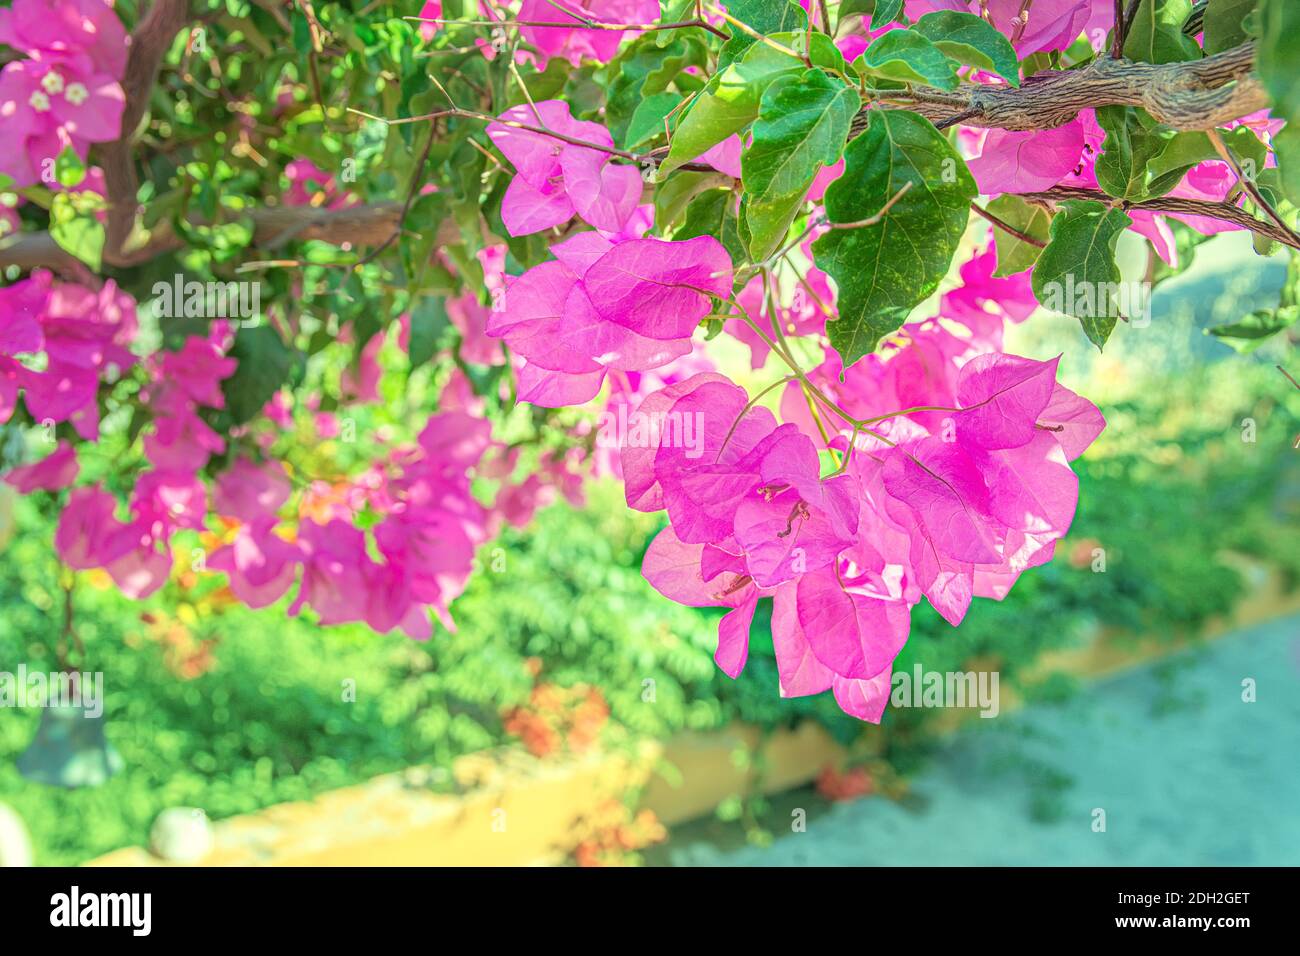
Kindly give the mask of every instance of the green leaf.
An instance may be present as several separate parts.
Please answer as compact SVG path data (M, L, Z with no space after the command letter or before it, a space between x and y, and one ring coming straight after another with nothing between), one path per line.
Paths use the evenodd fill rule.
M1286 120L1289 124L1300 124L1300 70L1296 66L1300 59L1300 5L1292 0L1261 0L1259 15L1261 29L1256 61L1257 72L1273 100L1273 115Z
M742 181L749 198L747 213L753 258L758 262L772 253L784 236L820 168L835 164L842 154L851 123L861 107L861 99L855 88L816 69L781 77L769 87L762 97L759 118L753 127L753 143L742 156Z
M1130 59L1156 64L1199 59L1201 52L1195 41L1182 33L1182 26L1191 11L1191 0L1142 0L1124 45L1124 55Z
M1147 161L1148 197L1163 195L1179 183L1192 167L1204 162L1219 160L1220 156L1206 133L1199 131L1187 131L1165 136L1163 150ZM1219 134L1230 151L1238 157L1249 176L1263 169L1268 149L1249 127L1242 126L1229 130L1218 130Z
M654 196L655 214L655 225L658 230L665 231L680 218L695 197L705 191L727 186L733 181L723 173L687 170L676 172L656 187Z
M234 374L222 382L222 390L226 400L227 409L235 424L241 424L253 419L281 386L287 383L300 358L299 353L285 344L276 331L267 325L241 327L237 333L229 354L239 362Z
M659 170L660 181L680 165L692 161L708 149L748 126L758 115L761 96L769 84L782 74L804 68L801 60L759 43L751 48L743 60L731 65L713 77L703 91L693 102L674 132L669 153Z
M815 263L835 280L839 293L839 318L828 324L829 339L847 368L874 349L880 338L901 326L911 309L935 291L949 267L969 218L969 207L978 190L963 160L944 136L925 118L904 110L872 110L865 132L850 143L845 152L845 173L826 190L826 209L831 222L854 223L873 217L909 183L906 191L875 225L832 230L813 243Z
M912 30L892 30L875 40L859 58L857 64L864 73L902 82L927 84L943 89L955 89L958 84L955 61L951 59L937 46L924 36Z
M51 237L58 246L84 263L93 271L99 271L102 266L102 254L105 241L105 233L104 226L93 218L83 216L67 221L52 224L50 228Z
M1292 204L1300 206L1300 124L1289 123L1273 136L1272 145L1276 153L1278 162L1277 173L1280 188Z
M654 34L647 34L632 42L619 57L608 65L609 82L605 104L605 120L616 140L626 148L630 148L626 140L632 118L645 100L664 92L669 85L684 75L682 71L692 65L702 67L708 64L708 50L702 40L691 36L676 36L666 45L659 45Z
M1238 46L1249 38L1242 21L1256 8L1257 0L1209 0L1203 17L1204 47L1206 54L1214 54Z
M878 30L900 19L903 10L904 0L876 0L871 21L871 30Z
M411 310L409 349L410 369L413 371L431 360L438 350L446 333L451 326L443 298L434 296L422 296Z
M85 264L93 271L100 271L102 264L102 255L105 242L105 229L95 216L92 204L79 209L79 197L90 195L86 193L75 194L64 192L53 195L50 211L50 236L58 246Z
M972 13L962 11L942 10L923 15L911 30L933 42L942 52L964 64L995 72L1013 86L1019 86L1019 63L1016 53L1009 40L987 21Z
M625 148L632 149L665 132L664 120L684 99L679 93L665 91L649 96L638 105L629 122L623 142Z
M823 68L842 75L846 69L846 64L842 54L828 35L815 31L810 35L805 32L785 32L772 34L769 39L789 49L797 52L801 61L805 53L813 66Z
M1290 306L1272 310L1258 310L1233 323L1229 323L1205 329L1206 334L1222 339L1239 352L1248 353L1262 345L1266 339L1292 326L1300 315L1300 307Z
M1095 168L1098 184L1109 194L1118 198L1140 200L1148 196L1148 165L1153 158L1163 152L1168 144L1169 131L1149 130L1141 122L1137 110L1132 107L1106 106L1095 109L1097 121L1106 134Z
M1013 194L1004 194L988 204L988 212L1019 231L1046 244L1050 236L1051 214L1041 206L1032 204ZM1034 266L1043 249L994 226L994 236L998 265L994 277L1004 277L1018 274Z
M680 241L704 235L709 235L719 239L735 264L743 262L749 255L741 239L740 228L736 207L736 195L729 189L711 189L699 195L691 201L682 226L673 235L673 241Z
M747 25L758 34L768 36L777 33L808 29L808 18L806 12L791 0L734 0L726 5L729 14ZM744 56L757 40L748 33L734 26L729 26L731 37L723 46L719 54L718 69L722 69Z
M1032 274L1032 287L1037 298L1044 307L1079 319L1089 340L1101 350L1114 328L1118 317L1121 274L1115 260L1115 247L1120 233L1131 224L1131 219L1121 209L1109 208L1100 202L1071 200L1063 203L1051 226L1049 243L1040 256Z

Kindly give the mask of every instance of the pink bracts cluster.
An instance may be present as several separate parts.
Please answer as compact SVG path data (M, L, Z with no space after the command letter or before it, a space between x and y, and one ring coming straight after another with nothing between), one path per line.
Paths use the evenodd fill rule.
M69 423L84 440L94 441L99 435L98 389L102 378L119 374L136 362L127 347L138 332L134 302L110 280L97 292L73 284L58 282L45 270L35 270L30 277L0 289L0 425L11 419L21 393L30 416L39 423Z
M530 25L521 28L522 35L540 53L541 67L549 57L562 57L577 67L585 57L605 63L614 57L625 34L621 31L581 28L583 22L636 25L654 23L659 19L660 9L657 0L522 0L517 19ZM555 23L555 27L535 25Z
M142 397L155 417L142 442L150 468L138 477L123 520L115 497L98 484L74 489L61 516L55 542L62 559L75 570L103 569L127 596L143 599L165 585L173 569L172 536L179 530L208 531L215 516L226 531L205 566L226 575L233 596L253 608L269 606L299 584L290 614L310 606L324 626L360 621L381 632L397 628L420 640L432 634L431 610L449 629L455 629L448 607L469 581L477 548L497 533L502 521L523 525L557 488L573 502L581 501L581 475L572 456L546 456L535 473L513 482L519 454L492 439L490 426L462 376L453 378L441 397L444 411L430 418L414 446L401 446L347 482L307 481L296 499L288 470L274 458L258 462L242 451L208 488L200 473L227 444L204 420L206 411L225 407L222 382L235 372L237 363L225 354L233 338L227 323L217 322L209 336L190 336L178 351L160 353L149 362L150 382ZM24 492L67 488L78 476L74 449L65 443L40 462L12 470L4 479ZM494 506L485 508L470 491L474 474L502 481ZM273 401L266 416L281 428L291 424L291 411ZM2 339L29 342L31 330L14 322ZM382 519L366 532L357 527L362 512Z
M510 108L487 127L487 134L517 170L508 187L501 203L501 220L512 237L535 233L567 221L575 215L592 226L608 232L619 232L628 221L640 202L643 182L638 167L615 161L607 150L615 145L609 131L597 123L574 120L565 101L549 100ZM553 132L572 141L555 137L539 130ZM588 142L605 150L578 144Z
M633 239L591 231L580 233L552 247L556 259L535 266L506 286L503 307L489 316L486 331L489 336L504 338L513 351L528 360L519 375L520 398L542 406L581 404L595 397L609 370L640 371L658 368L691 351L691 336L700 320L710 312L710 296L726 297L731 287L731 261L720 243L708 235L675 243L651 238Z
M624 446L622 456L628 505L640 511L666 509L671 523L653 542L643 564L647 580L664 595L687 605L732 607L720 623L716 662L729 676L739 675L747 656L749 628L759 597L774 598L773 634L783 696L800 696L832 689L842 709L865 720L879 721L888 697L892 661L907 640L911 608L923 595L955 626L975 595L1002 598L1022 571L1050 559L1054 542L1068 530L1077 501L1077 480L1068 465L1105 426L1096 408L1055 382L1056 364L991 352L965 363L955 375L955 402L935 431L903 414L841 434L831 443L846 460L826 477L815 442L794 423L779 425L769 410L750 406L746 392L719 375L703 374L647 397L639 415L661 421L698 421L704 453L695 458L669 440L649 447Z
M118 139L125 98L119 82L126 68L127 32L106 0L16 0L9 9L0 10L0 42L21 51L28 58L9 62L0 73L0 122L4 123L6 148L0 152L0 173L11 177L19 188L52 179L53 161L69 146L84 161L90 144Z

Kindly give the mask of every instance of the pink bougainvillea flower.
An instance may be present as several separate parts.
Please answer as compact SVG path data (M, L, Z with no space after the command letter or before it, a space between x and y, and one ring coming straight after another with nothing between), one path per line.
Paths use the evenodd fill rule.
M1038 422L1052 432L1068 460L1074 461L1100 436L1106 425L1103 415L1095 405L1059 383L1054 386L1048 405L1038 414Z
M737 179L741 179L741 156L743 149L743 144L738 134L733 134L708 150L699 157L700 161L708 164L718 171Z
M25 392L25 402L29 412L37 421L70 422L81 437L90 442L98 438L99 412L96 400L99 381L94 370L58 361L51 361L43 372L26 371L21 381Z
M624 35L624 31L583 29L580 24L585 21L633 25L652 24L659 20L660 10L656 0L523 0L518 15L519 20L528 24L555 23L555 27L530 25L521 28L521 33L542 55L542 67L548 57L563 57L577 67L585 57L605 63L614 56Z
M440 614L444 614L452 599L462 591L470 575L475 548L482 540L481 527L475 520L463 521L447 511L417 510L393 514L375 529L375 537L379 550L390 564L403 569L414 601L438 607Z
M39 183L45 170L66 146L71 146L84 161L89 143L118 139L124 103L123 91L115 78L105 73L90 72L71 61L19 60L6 64L0 74L0 120L6 124L7 141L19 146L0 154L0 171L11 176L19 187Z
M723 671L734 678L742 672L747 656L749 630L759 593L745 574L714 570L706 580L702 571L707 545L682 543L670 525L658 534L648 548L643 561L643 573L649 583L664 596L688 606L723 606L733 608L719 623L719 642L715 660Z
M33 57L50 57L83 62L85 66L119 79L125 72L128 46L125 28L113 10L113 4L104 0L16 0L9 9L0 10L0 42Z
M1021 193L1045 190L1058 184L1078 166L1085 142L1083 124L1076 118L1054 129L1029 131L991 130L984 136L982 150L978 156L970 160L969 166L982 194Z
M641 201L643 182L640 170L633 165L612 162L610 154L600 150L568 144L561 151L561 167L564 187L578 216L586 222L599 229L615 232L623 228ZM609 139L607 133L597 141ZM606 145L613 146L611 140Z
M275 518L265 517L241 527L232 543L219 549L209 557L207 563L210 568L227 573L232 593L251 608L258 608L268 606L281 598L293 584L297 573L299 550L274 533Z
M1028 270L1017 275L994 278L998 257L991 241L983 251L972 256L959 268L960 286L944 294L941 303L940 313L943 317L956 320L974 330L994 334L1000 344L999 324L1004 321L1016 323L1026 320L1039 305L1033 292Z
M491 445L491 425L487 420L462 412L448 412L430 417L418 439L419 445L430 462L444 469L450 469L460 474L479 461L483 454Z
M954 418L962 439L991 450L1019 447L1028 443L1034 436L1039 416L1049 404L1054 390L1058 359L1043 362L995 352L979 356L962 367L958 380L958 402L962 411L955 413Z
M37 353L44 349L44 336L41 320L47 308L52 281L51 273L44 271L37 271L29 278L0 289L0 355L15 356L21 353Z
M486 127L489 137L516 168L517 175L511 180L501 204L501 219L512 236L526 235L563 223L575 214L598 229L615 232L622 228L639 204L643 186L640 171L634 166L612 160L613 138L599 123L575 120L566 101L548 100L511 108Z
M223 408L225 403L219 382L232 375L238 365L236 360L225 357L214 342L198 336L189 336L180 351L164 353L161 360L162 375L165 381L197 404L215 408Z
M288 477L282 464L272 460L259 465L246 458L239 458L217 478L214 487L213 507L218 514L247 522L253 522L274 514L287 502L291 490Z
M682 604L731 608L720 623L717 664L734 677L745 664L748 628L758 597L774 596L772 627L783 695L832 691L843 710L878 722L887 700L891 663L907 639L911 606L924 596L953 626L961 622L974 596L1001 599L1025 569L1046 562L1073 519L1079 485L1068 465L1105 426L1097 408L1055 382L1057 365L989 351L1007 316L988 311L989 263L979 262L962 277L972 286L957 300L963 310L988 319L989 329L967 336L956 336L935 319L911 325L897 339L843 374L833 358L811 373L810 380L855 416L884 416L872 428L881 438L858 434L856 454L838 471L822 477L814 423L797 419L780 426L766 409L750 407L745 392L717 374L700 374L646 395L637 414L663 422L693 422L698 443L684 442L665 428L656 446L626 440L620 457L628 504L639 510L667 509L670 524L647 551L643 572L654 588ZM933 403L949 406L900 414L888 410ZM797 388L782 408L808 407ZM842 455L847 445L845 432L831 441Z
M688 337L710 308L709 296L727 297L731 286L731 261L720 242L710 236L702 236L680 242L666 242L654 239L633 240L618 244L591 266L582 280L600 316L649 338L675 339Z
M113 532L104 543L96 563L105 569L123 594L135 600L140 600L157 591L166 583L173 565L164 530L146 518L134 521Z
M795 611L804 637L815 658L839 677L851 680L868 680L888 669L907 640L910 622L910 609L907 604L847 589L831 572L823 571L800 577L795 589Z
M156 416L154 429L145 435L143 441L145 456L158 469L197 470L206 463L210 455L224 453L226 446L225 440L197 415L194 404L178 391L169 391L160 399L151 403L151 407Z
M735 540L744 551L747 570L760 587L774 587L807 572L817 571L833 565L838 555L856 541L858 522L858 492L856 478L844 474L822 482L819 477L820 463L814 444L794 426L787 424L777 430L785 433L765 448L756 462L761 483L758 494L745 498L736 510L733 525Z
M202 530L207 512L207 491L203 482L191 472L184 472L155 470L146 473L137 480L131 503L133 513L148 524L160 523L165 529L182 528Z
M442 18L442 7L441 0L425 0L419 11L418 15L421 20L437 20ZM419 33L422 39L426 41L432 40L442 26L440 23L422 22L419 25Z
M45 350L52 360L103 372L109 365L123 371L135 364L136 359L126 348L137 334L138 324L134 300L119 289L114 280L108 280L97 293L84 287L65 283L54 283L41 320L45 339Z
M297 616L304 605L309 604L319 616L321 624L326 626L362 620L365 616L365 592L359 585L363 578L363 564L367 561L364 533L343 520L335 519L324 525L311 521L304 521L299 527L298 543L304 557L302 582L297 597L288 611L291 616Z
M293 397L287 390L281 389L275 393L262 409L262 414L283 430L289 428L293 425Z
M358 202L357 197L340 190L334 176L322 169L310 159L298 158L288 163L285 168L285 174L291 185L284 198L285 205L298 206L309 206L331 209L343 208Z
M122 528L122 524L115 518L116 500L98 485L74 489L61 514L55 537L56 550L67 565L76 570L85 570L100 566L100 556L109 538Z
M101 375L113 367L122 370L136 361L126 347L137 331L134 304L110 279L98 293L78 286L53 282L50 273L38 270L30 277L0 291L0 357L5 358L0 396L0 420L9 418L18 389L22 388L29 413L40 422L71 422L79 435L90 441L98 437L98 408L96 400ZM20 354L36 356L45 353L45 368L37 370L11 359Z
M596 233L582 233L556 247L557 261L544 262L515 279L506 290L501 309L488 315L486 334L505 339L513 352L528 361L518 372L520 398L545 407L589 401L600 389L607 370L641 371L661 367L690 352L690 337L700 319L709 312L709 295L725 295L730 286L731 263L720 243L708 236L676 243L653 239L629 239L616 243Z
M61 441L54 452L37 462L15 468L2 477L9 484L22 494L29 494L35 490L56 491L68 487L76 478L79 472L79 467L73 447L67 441Z

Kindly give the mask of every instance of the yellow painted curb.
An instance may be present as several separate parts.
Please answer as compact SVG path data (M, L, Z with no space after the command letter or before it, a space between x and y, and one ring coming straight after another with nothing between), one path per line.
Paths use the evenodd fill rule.
M709 814L728 796L751 793L755 788L765 794L780 793L808 783L827 765L841 766L849 752L834 741L821 725L807 721L794 730L780 730L765 737L759 727L737 724L716 733L681 735L666 745L663 759L671 769L652 778L643 793L640 805L653 811L662 822L670 826ZM754 754L761 748L764 769L761 774L737 760L738 753Z
M201 866L332 866L527 865L553 859L573 848L568 838L582 819L602 803L643 784L660 752L658 745L646 744L635 758L596 753L572 760L538 760L516 749L472 755L457 762L454 777L468 788L463 794L448 795L431 792L418 770L380 776L363 784L332 791L308 802L283 804L213 824L215 848ZM168 864L141 848L126 848L90 861L89 866L155 866Z

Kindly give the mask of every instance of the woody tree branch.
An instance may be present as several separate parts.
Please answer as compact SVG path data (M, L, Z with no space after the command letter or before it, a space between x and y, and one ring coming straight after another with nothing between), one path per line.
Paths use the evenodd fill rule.
M1085 200L1101 202L1125 210L1138 210L1209 217L1238 225L1292 248L1300 249L1300 236L1285 226L1259 220L1243 209L1230 203L1167 196L1141 201L1130 201L1118 199L1098 190L1076 187L1058 186L1046 191L1021 194L1021 198L1031 202L1055 204L1067 200Z
M1255 60L1255 44L1250 42L1197 61L1162 64L1151 64L1104 56L1076 70L1048 72L1027 77L1020 87L967 86L952 91L920 86L904 93L882 92L878 97L923 114L942 128L957 120L969 126L1021 130L1052 129L1070 121L1083 109L1111 105L1142 106L1155 120L1177 130L1207 130L1269 106L1266 91L1252 72ZM854 134L866 125L866 110L855 119Z
M139 186L133 155L133 147L140 124L146 112L162 59L175 36L187 23L189 17L188 0L155 0L132 34L128 58L122 84L125 102L119 139L100 147L98 154L104 173L108 205L104 256L107 262L123 265L123 247L131 233L138 210L136 198Z

